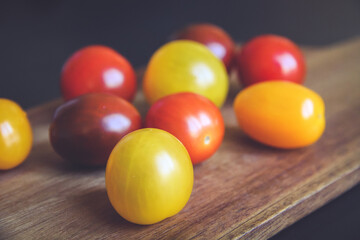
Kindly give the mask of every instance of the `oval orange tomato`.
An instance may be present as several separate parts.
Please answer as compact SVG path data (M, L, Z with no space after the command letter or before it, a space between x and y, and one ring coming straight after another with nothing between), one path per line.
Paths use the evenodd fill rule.
M26 158L31 150L32 144L32 130L28 119L26 114L18 104L10 100L6 99L0 99L0 170L5 170L13 168L17 166L23 162Z
M139 224L152 224L161 221L178 213L186 204L191 194L193 185L193 167L188 154L181 142L168 132L159 129L145 128L130 133L120 140L113 150L109 158L106 169L106 187L109 199L112 205L118 213L128 221Z
M224 122L220 111L210 100L200 95L193 93L186 92L169 95L160 99L152 105L146 117L146 126L149 127L162 129L172 134L182 142L188 151L194 165L207 159L216 152L222 141L224 134Z
M252 138L262 143L272 146L282 148L295 148L310 145L319 139L325 129L324 103L322 99L318 94L307 88L301 85L289 82L279 81L269 81L250 86L239 93L234 102L234 108L238 122L243 131Z
M223 104L226 98L228 90L228 76L224 64L209 50L203 45L194 41L182 40L177 40L166 44L156 51L150 60L145 73L143 83L143 89L148 102L153 103L164 96L179 92L193 92L202 95L206 97L219 107Z

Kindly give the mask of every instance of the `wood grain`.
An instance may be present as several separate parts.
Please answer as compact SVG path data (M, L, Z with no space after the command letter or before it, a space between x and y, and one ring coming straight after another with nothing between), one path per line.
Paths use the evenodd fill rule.
M313 211L360 182L360 66L360 38L347 42L322 48L312 48L305 51L308 67L308 75L306 85L319 93L325 100L327 125L324 135L315 145L295 150L279 150L256 143L245 136L238 127L231 105L233 98L240 88L233 80L228 100L222 111L226 124L226 133L224 141L218 152L209 160L195 167L195 183L193 192L187 206L177 215L152 226L141 226L130 223L121 218L111 207L106 194L104 178L104 169L90 170L79 169L65 163L52 149L48 140L48 128L54 109L62 102L59 100L28 110L34 131L34 146L29 158L20 166L12 171L0 172L0 239L153 239L212 239L216 238L265 239ZM143 96L139 94L136 100L136 105L144 115L148 107L144 102Z

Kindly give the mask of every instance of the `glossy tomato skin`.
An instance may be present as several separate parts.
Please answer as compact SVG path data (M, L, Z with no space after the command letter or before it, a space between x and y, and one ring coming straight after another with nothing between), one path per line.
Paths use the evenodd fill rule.
M224 123L221 113L217 107L208 99L200 95L193 93L186 92L169 95L160 99L152 105L146 117L146 127L162 129L172 134L182 142L188 151L193 164L196 164L204 161L214 154L221 144L223 139L225 130Z
M324 114L325 108L323 100L318 94L307 88L301 85L289 82L279 81L268 81L250 86L239 93L235 99L234 104L234 108L238 122L242 130L253 139L270 146L286 149L304 147L314 143L320 138L324 131L325 127L325 118Z
M223 104L226 98L228 90L228 76L225 68L221 61L214 56L204 45L193 41L183 40L177 40L166 44L156 51L151 58L145 73L143 83L143 88L147 101L152 104L159 99L164 96L179 92L193 92L205 96L219 107Z
M23 110L18 104L13 101L4 98L0 98L0 170L6 170L11 169L17 166L23 162L26 158L31 150L33 139L32 131L31 126L26 114Z
M84 95L66 102L56 110L53 121L50 127L50 141L55 151L65 159L73 163L85 166L104 166L113 148L124 135L141 127L141 118L137 110L127 101L114 95L105 93L93 93Z
M254 38L245 44L235 57L236 61L235 65L238 73L239 79L244 86L248 86L257 83L275 79L288 81L300 84L302 84L305 78L306 70L305 61L300 49L290 40L284 37L273 35L263 35Z
M223 62L228 70L230 69L232 61L234 55L235 45L231 37L221 28L212 24L205 23L201 24L194 24L187 27L181 30L175 35L175 39L179 39L190 40L198 42L203 44L217 57Z
M180 141L168 132L158 129L145 128L133 132L125 136L114 148L109 158L106 168L106 187L109 199L112 205L115 209L122 217L131 222L144 225L156 223L161 221L178 213L185 205L189 199L193 188L193 169L190 158L185 148Z
M83 48L74 53L65 63L62 70L60 83L62 95L66 101L87 93L102 92L112 93L129 101L133 99L135 94L137 85L136 80L136 76L133 68L129 62L121 55L112 49L105 46L96 45Z

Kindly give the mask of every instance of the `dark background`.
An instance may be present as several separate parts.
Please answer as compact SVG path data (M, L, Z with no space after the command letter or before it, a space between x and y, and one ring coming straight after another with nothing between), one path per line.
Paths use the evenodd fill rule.
M295 1L283 0L261 1L257 0L247 1L129 1L65 1L55 0L21 1L0 1L0 7L0 97L15 100L26 108L60 97L59 86L59 74L64 61L77 49L90 44L102 44L112 47L126 57L135 67L144 66L154 51L168 40L170 34L180 28L193 22L208 22L221 26L238 42L243 42L254 36L265 33L273 33L286 36L299 44L321 46L341 42L360 35L360 0L313 0ZM360 211L360 187L358 186L349 192L278 234L273 239L360 239L359 221Z

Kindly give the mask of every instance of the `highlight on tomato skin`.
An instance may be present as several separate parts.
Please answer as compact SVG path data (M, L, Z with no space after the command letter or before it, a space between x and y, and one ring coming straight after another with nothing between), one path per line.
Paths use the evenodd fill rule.
M141 117L137 110L132 104L125 100L112 94L104 93L89 93L66 102L57 108L52 122L49 129L50 142L54 150L63 158L71 163L87 167L105 166L108 158L113 148L121 138L128 133L141 127Z
M135 71L127 59L119 53L108 47L100 45L91 45L83 48L75 52L65 63L61 72L60 86L62 95L65 100L69 100L84 94L89 93L102 92L111 93L130 101L132 101L135 95L137 86Z
M267 145L274 147L288 149L304 147L312 144L318 140L324 132L325 126L325 107L324 102L321 97L315 92L301 85L286 81L268 81L253 85L241 91L235 98L233 107L240 127L247 135L255 140Z
M145 122L145 126L148 127L162 129L172 134L182 142L188 151L193 164L197 164L206 160L214 154L220 146L224 136L225 128L223 119L220 110L209 100L201 95L189 92L180 92L182 93L171 94L160 99L152 105L147 114Z
M26 113L17 103L11 100L3 98L0 98L0 170L7 170L12 169L18 166L25 161L29 154L31 150L33 142L33 137L32 128Z
M194 176L193 167L188 153L186 149L180 141L168 132L159 129L149 128L143 128L130 133L120 140L111 153L106 167L105 180L107 193L111 204L120 216L131 222L138 224L145 225L153 224L175 215L183 209L189 200L193 188Z
M267 34L269 35L262 35L255 37L244 44L240 50L235 55L235 67L237 71L240 83L241 83L246 87L258 83L266 81L270 81L275 79L293 82L300 84L304 83L306 72L306 66L305 59L299 47L288 38L282 36Z

